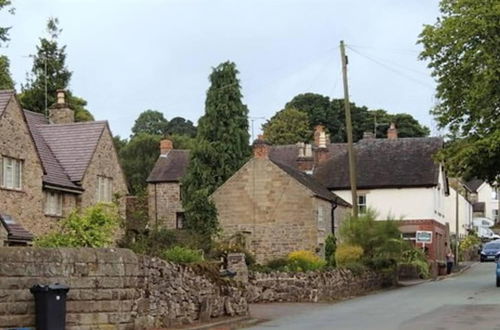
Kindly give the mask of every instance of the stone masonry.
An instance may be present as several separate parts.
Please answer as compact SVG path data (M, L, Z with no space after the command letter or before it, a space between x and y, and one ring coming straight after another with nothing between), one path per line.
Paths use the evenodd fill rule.
M171 327L222 316L247 315L248 307L242 286L234 281L221 279L208 273L183 266L169 263L159 259L136 255L128 249L91 249L87 248L75 249L50 249L2 247L0 253L0 328L19 327L33 327L35 322L34 313L34 300L28 289L35 284L52 284L58 282L69 286L67 305L66 329L145 329Z
M173 229L177 228L177 214L183 212L181 196L180 182L163 182L161 183L149 183L147 188L148 190L148 198L149 212L150 226L155 227Z
M238 232L242 232L247 235L247 247L256 257L258 263L264 263L272 258L282 257L295 250L308 250L322 254L326 236L331 232L331 203L322 199L315 197L309 190L276 166L270 159L253 158L211 196L217 207L219 223L225 235L229 236ZM337 207L336 212L340 212L343 207ZM322 212L322 216L318 218L318 212ZM321 223L317 219L322 219Z

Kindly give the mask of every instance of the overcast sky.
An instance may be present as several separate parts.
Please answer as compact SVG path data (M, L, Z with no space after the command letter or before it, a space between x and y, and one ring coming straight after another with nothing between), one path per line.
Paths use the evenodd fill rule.
M429 111L435 102L433 97L435 84L426 65L417 58L421 47L415 43L423 25L434 23L438 14L438 0L327 0L323 1L305 0L141 0L12 0L17 12L14 16L1 15L2 24L12 25L10 45L0 51L10 57L12 75L19 89L32 65L32 60L26 56L34 53L39 37L44 35L47 17L58 17L63 31L59 43L67 45L67 66L72 71L71 90L88 101L88 107L96 118L109 120L113 133L127 138L134 121L143 110L152 109L162 111L168 120L180 115L195 122L204 113L204 102L211 68L226 60L234 61L239 69L243 95L251 116L269 118L296 94L313 92L342 99L341 69L338 42L343 39L348 46L350 100L371 109L383 108L391 113L404 112L411 114L428 127L434 129ZM256 132L264 120L256 119Z

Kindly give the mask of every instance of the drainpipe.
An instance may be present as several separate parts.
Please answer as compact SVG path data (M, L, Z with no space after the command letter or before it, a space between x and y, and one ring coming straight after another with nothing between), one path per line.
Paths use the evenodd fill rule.
M331 217L331 232L335 237L335 217L334 212L338 205L336 202L332 202Z
M158 219L157 202L157 183L154 183L154 187L155 203L155 230L158 230Z

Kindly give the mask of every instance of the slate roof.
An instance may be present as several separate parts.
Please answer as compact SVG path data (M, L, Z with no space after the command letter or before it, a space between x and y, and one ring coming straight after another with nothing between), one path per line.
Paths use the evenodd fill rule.
M160 155L156 163L147 180L148 183L173 182L179 182L182 178L186 172L189 161L189 150L183 150L171 149L168 153L164 155Z
M386 139L378 139L362 140L355 144L357 169L357 184L360 189L419 187L428 187L437 185L440 165L433 160L433 156L442 146L444 141L440 138L431 137L429 138L399 138L394 140ZM331 158L317 168L314 173L315 178L329 189L336 190L350 189L349 176L348 155L345 147L331 154Z
M8 240L11 241L24 242L28 242L33 240L33 234L28 231L11 217L5 214L0 214L0 222L6 230L8 234Z
M44 115L26 110L24 111L30 131L32 135L41 160L44 171L43 182L47 184L70 189L83 190L83 189L72 182L42 136L38 127L49 124Z
M14 91L12 90L0 90L0 116L2 115L10 99L14 94Z
M56 124L42 125L38 126L38 130L43 138L49 146L54 155L62 166L71 181L76 182L81 181L90 162L96 148L99 140L104 130L107 125L107 121L93 121L88 122L65 124Z
M465 185L469 188L471 192L477 192L477 189L481 186L484 181L479 179L473 179L471 180L466 182Z
M299 152L299 147L295 144L290 144L288 145L274 145L270 146L269 153L269 158L297 169L297 159ZM347 143L332 143L328 145L329 153L333 155L343 151L347 150Z
M281 169L289 175L311 191L316 196L323 199L337 203L337 204L350 207L350 204L327 189L322 184L317 181L311 176L301 171L291 167L287 165L274 160L270 160L275 164Z

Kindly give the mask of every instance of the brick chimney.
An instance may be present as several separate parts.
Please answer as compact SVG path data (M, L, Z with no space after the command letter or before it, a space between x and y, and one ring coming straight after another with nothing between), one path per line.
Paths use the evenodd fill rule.
M322 125L315 126L314 139L315 148L314 149L314 165L317 165L329 158L329 153L328 144L330 143L329 138L325 131L325 127Z
M259 135L257 139L253 142L253 153L255 158L264 159L268 159L269 153L269 145L264 139L263 135Z
M164 139L160 141L160 154L162 155L166 155L169 151L173 149L173 144L171 140L167 139Z
M298 142L300 143L297 143L298 148L297 167L299 170L308 173L312 172L314 165L314 160L313 155L312 148L311 144L307 144L303 142Z
M74 112L69 106L66 102L65 95L65 91L62 89L58 89L56 92L57 99L56 103L49 108L49 122L53 124L63 124L74 123Z
M394 140L398 138L398 134L397 127L396 129L395 123L391 123L389 129L387 131L387 138L393 140Z

